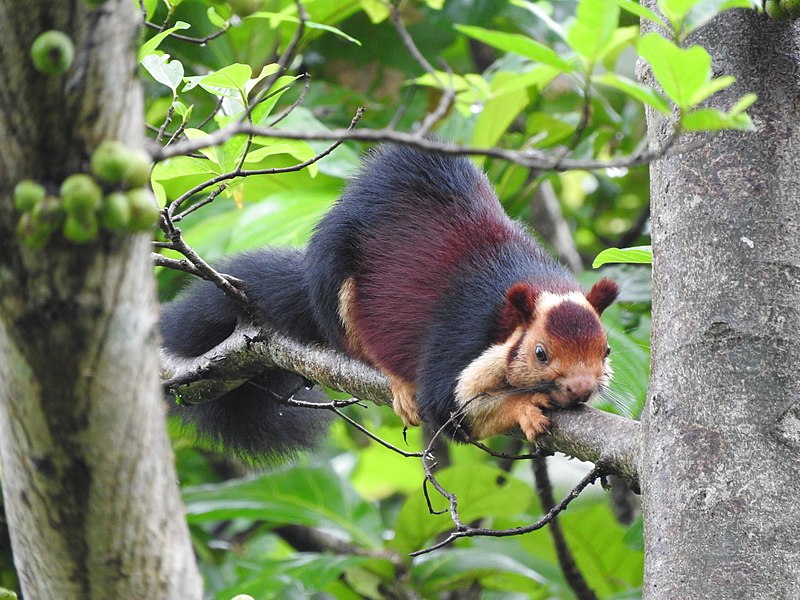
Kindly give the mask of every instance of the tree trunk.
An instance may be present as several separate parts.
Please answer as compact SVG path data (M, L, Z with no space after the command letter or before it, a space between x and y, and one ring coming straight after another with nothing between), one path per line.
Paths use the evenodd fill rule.
M86 169L89 154L103 139L118 139L131 146L142 145L142 100L132 53L138 17L132 0L111 0L91 12L83 1L0 0L0 70L5 76L0 92L0 268L0 455L4 497L16 566L25 598L201 598L201 588L178 491L164 421L155 330L157 311L147 235L104 237L80 247L55 236L44 250L26 249L14 235L18 214L12 207L12 188L22 178L34 178L55 191L66 175ZM47 28L65 31L76 44L75 62L64 75L46 76L35 72L28 53L33 39Z
M758 131L748 133L728 132L708 138L706 146L652 164L653 306L652 372L649 399L643 420L642 484L645 531L645 599L687 598L753 599L800 598L800 521L796 513L800 494L800 206L800 49L797 22L775 22L754 11L734 10L721 15L691 40L707 48L714 58L715 72L736 75L738 83L712 100L715 106L729 108L738 95L756 92L760 100L749 112ZM648 130L656 145L665 139L665 130L658 115L648 114Z

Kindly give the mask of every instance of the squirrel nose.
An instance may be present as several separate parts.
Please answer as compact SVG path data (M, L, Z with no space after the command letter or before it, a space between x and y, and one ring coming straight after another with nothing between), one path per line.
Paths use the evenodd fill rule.
M573 375L564 380L563 385L565 390L574 403L584 403L588 401L595 389L595 379L589 375L583 374L577 375Z

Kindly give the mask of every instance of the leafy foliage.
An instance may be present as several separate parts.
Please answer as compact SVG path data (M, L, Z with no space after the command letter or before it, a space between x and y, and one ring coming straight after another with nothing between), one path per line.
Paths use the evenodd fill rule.
M368 108L358 128L409 131L438 106L445 106L433 129L436 137L482 149L495 146L549 153L557 169L542 173L517 164L478 156L510 214L528 222L539 208L531 199L536 190L551 185L584 264L607 248L594 263L646 262L648 187L646 167L632 165L564 172L559 158L612 160L641 153L644 107L655 110L679 132L752 127L745 111L755 98L744 95L726 111L704 105L709 97L733 84L733 78L712 73L710 56L702 47L681 45L689 33L726 8L749 5L748 1L661 0L659 15L631 0L563 2L416 2L405 5L402 19L420 52L429 60L440 55L449 66L426 69L403 44L391 22L391 10L376 0L267 0L249 3L214 0L145 0L149 28L138 53L147 89L146 118L155 139L166 148L185 139L203 142L237 121L288 132L324 132L348 126L360 105ZM392 593L432 597L477 586L486 598L508 593L530 598L572 598L547 531L520 538L462 540L457 546L413 559L407 557L453 527L448 515L431 515L422 489L423 471L417 459L402 459L339 423L325 452L297 466L234 481L219 481L228 469L176 437L176 446L190 523L209 589L220 599L244 592L260 599L327 594L339 598L380 598ZM305 168L293 170L294 165L313 160L329 143L257 135L232 137L190 155L161 160L152 173L153 192L162 204L177 206L183 239L206 260L265 244L302 246L358 165L359 146L346 144ZM638 598L642 569L641 528L618 525L603 494L582 496L561 518L570 546L590 585L601 597ZM524 461L506 469L474 447L456 447L437 478L458 495L463 518L499 527L529 524L541 515ZM635 419L643 407L649 367L649 274L644 267L609 267L624 289L619 303L606 312L616 380L601 404ZM337 551L293 551L284 526L289 523L315 528L336 542ZM388 411L350 409L350 415L401 446L399 420ZM658 89L637 82L632 68L638 56L650 64ZM160 268L161 295L168 299L180 285L177 273ZM636 18L653 21L667 37L654 33L639 37ZM409 445L420 448L419 432L410 433ZM431 492L434 508L446 506ZM292 51L289 67L280 60ZM452 94L453 106L439 103Z

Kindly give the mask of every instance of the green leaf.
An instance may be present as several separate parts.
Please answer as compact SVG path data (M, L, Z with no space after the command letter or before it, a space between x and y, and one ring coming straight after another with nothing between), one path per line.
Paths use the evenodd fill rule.
M625 263L648 264L652 264L652 250L651 246L641 246L622 249L610 248L603 251L596 257L592 264L592 268L597 268L605 264L612 263Z
M187 123L191 117L193 110L194 105L187 106L183 103L177 100L172 102L172 107L175 113L176 114L181 117L183 125Z
M172 193L171 198L176 198L185 191L206 180L212 175L212 166L209 161L191 157L176 157L156 163L151 175L151 181L154 193L158 201L162 206L167 201L168 191Z
M736 80L736 78L732 76L726 75L714 79L700 89L692 96L691 100L693 105L701 104L701 102L717 92L732 85Z
M607 50L619 22L619 6L606 0L583 0L577 4L576 20L567 32L567 42L578 54L586 59L590 64L594 64Z
M254 78L248 80L245 84L245 90L244 88L245 95L249 95L250 91L261 81L265 78L274 74L280 71L281 66L277 63L272 63L264 66L259 74Z
M339 556L328 553L296 553L290 557L276 560L272 556L268 561L262 555L250 556L248 560L243 560L237 574L237 581L228 587L218 591L213 597L226 599L241 598L245 594L254 598L275 600L279 599L308 597L307 590L325 590L327 586L342 578L351 568L364 567L372 561L379 564L388 560L362 556ZM335 597L325 594L321 594L326 597Z
M498 32L485 29L480 27L461 25L455 25L455 29L474 39L506 52L511 52L537 62L555 67L564 72L571 72L574 68L569 62L562 58L552 49L523 35Z
M447 88L452 89L457 92L468 90L470 86L469 82L463 77L459 75L447 73L442 71L436 71L439 81L432 75L433 74L427 73L412 80L412 82L418 85L432 87L439 89ZM439 80L444 83L444 86L440 85Z
M666 32L670 29L656 13L634 0L615 0L620 7L620 8L637 16L648 20L663 28Z
M639 38L639 26L630 26L628 27L622 27L618 28L613 32L612 37L602 55L603 64L608 70L613 71L617 60L624 50L631 46L635 46Z
M255 137L254 144L263 144L263 146L251 149L246 158L245 163L250 168L254 168L253 165L267 158L281 154L288 154L300 162L303 162L315 156L315 151L309 146L307 142L300 140L287 140L276 138ZM313 164L309 166L309 173L313 176L315 173L314 167L317 166Z
M626 528L620 525L612 514L609 502L602 496L592 498L591 492L581 497L577 504L573 503L559 518L566 540L575 561L579 565L588 565L581 569L589 587L594 590L598 598L608 598L613 593L632 585L640 585L644 558L642 552L633 552L625 542ZM519 545L532 556L540 555L542 542L548 537L548 532L543 530L519 538ZM562 598L572 597L567 592Z
M736 102L729 112L733 115L737 115L741 113L752 105L756 102L757 98L756 94L751 93L745 95Z
M658 6L661 12L666 16L670 23L672 30L677 33L681 33L682 21L695 4L701 0L658 0Z
M293 189L274 193L257 202L247 202L243 210L237 211L238 218L235 224L229 228L231 234L229 242L226 247L226 252L235 252L265 246L290 246L299 247L305 245L310 237L312 231L322 217L330 208L340 194L340 185L314 188L306 187L301 197Z
M575 132L575 125L564 121L555 117L549 113L543 112L534 112L530 114L527 123L527 131L532 132L532 136L528 142L538 148L547 148L559 143L567 138Z
M650 365L649 339L651 324L647 308L636 306L643 314L637 313L623 306L623 302L638 302L644 305L652 302L652 292L649 269L638 268L638 274L631 273L632 265L619 265L603 270L603 274L609 276L623 285L623 293L620 302L614 304L603 312L603 321L612 351L610 359L613 374L609 386L592 404L596 407L629 418L638 418L646 402Z
M218 13L214 7L209 7L207 11L207 17L209 21L216 27L223 28L227 26L228 22Z
M153 15L153 13L156 9L157 3L158 5L159 0L144 0L144 6L145 12L148 18Z
M478 147L492 147L500 138L520 112L528 105L529 101L527 93L524 89L512 89L512 91L496 96L491 97L484 104L478 116L471 140L472 144ZM502 86L520 78L514 73L502 72L495 75L491 83L491 87Z
M694 46L684 49L680 48L656 33L652 32L645 35L639 42L638 49L640 54L651 66L655 77L661 86L665 94L681 109L685 110L693 106L693 98L697 95L708 85L711 78L711 57L705 49L699 46Z
M189 29L191 25L185 22L178 21L174 26L163 31L154 36L142 45L138 53L138 58L140 62L144 57L151 55L165 38L175 31Z
M332 26L312 21L305 21L304 24L306 28L325 31L331 33L359 46L363 46L361 42L337 28ZM300 23L299 18L288 14L263 11L260 11L246 17L246 19L254 19L263 18L268 19L273 23L285 22Z
M375 506L362 500L355 492L347 481L326 469L295 468L290 470L271 472L254 479L233 481L215 485L202 486L185 490L183 496L187 512L187 518L190 523L204 523L236 519L249 519L278 524L293 523L329 529L346 539L368 547L380 547L383 525Z
M417 559L413 573L414 580L419 587L422 597L431 598L440 597L442 593L471 583L491 575L515 575L526 580L530 591L531 582L543 583L547 581L540 573L500 551L487 553L486 548L457 548L446 551L424 555Z
M748 115L744 114L733 114L711 108L700 108L689 113L684 116L681 122L683 129L687 131L710 131L732 129L751 131L754 127Z
M510 4L525 9L533 14L537 22L544 24L550 32L554 33L560 40L565 40L566 37L562 26L551 18L550 14L544 9L542 5L525 0L511 0ZM545 4L543 6L549 6Z
M503 79L499 81L493 80L491 85L493 94L498 96L504 94L514 91L534 87L538 89L542 89L556 78L561 72L561 70L547 65L540 64L535 66L525 73L517 73L512 77Z
M362 9L367 15L372 23L375 24L381 23L389 17L390 11L387 5L379 0L360 0L360 5Z
M199 85L208 91L214 93L219 88L236 90L243 94L245 85L252 75L252 69L248 64L233 63L203 77L199 81Z
M155 80L171 89L174 98L176 96L178 87L182 81L184 74L184 68L182 64L179 60L169 60L169 55L165 54L160 56L156 54L152 54L145 57L141 60L141 64L145 69Z
M593 82L610 86L616 88L639 101L652 107L664 114L670 115L672 112L667 100L655 90L645 85L629 79L614 72L609 71L594 77Z
M219 156L217 152L217 147L213 146L209 146L199 150L199 152L208 158L215 166L220 167L222 164ZM209 134L201 130L193 128L185 128L184 133L189 140L196 140L208 138Z

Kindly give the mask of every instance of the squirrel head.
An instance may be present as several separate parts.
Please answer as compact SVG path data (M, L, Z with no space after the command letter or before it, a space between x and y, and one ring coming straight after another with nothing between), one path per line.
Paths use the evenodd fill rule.
M617 284L607 279L601 279L585 296L577 291L561 293L538 289L531 283L518 283L508 289L500 315L500 331L507 339L514 338L507 357L507 378L512 387L544 393L552 403L563 408L587 401L608 379L610 374L608 338L600 320L600 315L616 298L619 290Z

